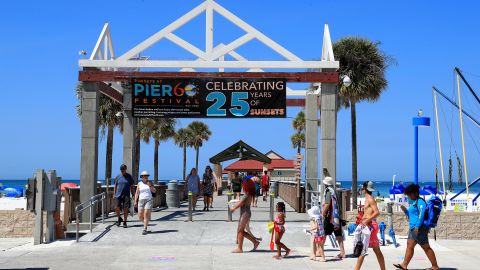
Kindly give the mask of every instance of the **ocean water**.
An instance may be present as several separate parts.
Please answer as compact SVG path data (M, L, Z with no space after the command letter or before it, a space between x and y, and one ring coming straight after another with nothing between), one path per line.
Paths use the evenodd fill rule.
M392 185L392 181L374 181L376 191L382 196L389 196L389 190ZM3 187L23 187L27 184L27 180L0 180L0 185L3 185ZM465 183L459 185L456 181L453 184L453 193L458 192L465 188ZM478 183L469 189L470 193L475 194L480 193L480 183ZM352 185L351 181L340 181L342 188L348 188L350 189ZM65 183L71 183L80 184L80 180L76 179L63 179L62 182ZM418 183L422 186L429 185L435 187L435 182L428 181L430 182L422 182ZM167 183L171 180L159 180L159 182ZM406 182L402 185L406 186L411 183ZM100 183L104 184L104 180L99 180ZM443 190L441 182L440 184L440 190ZM363 182L359 182L360 187Z
M0 186L4 187L2 188L11 187L20 187L24 188L27 184L27 181L29 180L0 180ZM80 180L78 179L62 179L62 183L74 183L78 185L80 184ZM171 180L159 180L159 182L167 183ZM103 180L99 180L97 181L104 185L105 181ZM0 190L0 193L6 193L2 191L4 190Z

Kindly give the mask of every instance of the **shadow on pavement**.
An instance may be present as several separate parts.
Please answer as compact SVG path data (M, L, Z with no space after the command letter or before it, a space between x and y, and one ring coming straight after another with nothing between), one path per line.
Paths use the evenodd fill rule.
M107 226L103 232L92 240L92 242L96 242L98 241L109 232L114 225L110 225L108 226Z
M156 234L171 233L178 232L178 230L161 230L159 231L151 231L147 234Z

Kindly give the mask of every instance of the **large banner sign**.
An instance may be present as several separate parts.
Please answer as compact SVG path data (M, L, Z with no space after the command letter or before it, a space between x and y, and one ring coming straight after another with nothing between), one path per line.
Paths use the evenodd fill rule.
M135 78L132 82L132 94L133 116L138 117L158 117L181 118L286 118L286 79L194 79L183 78L161 79Z

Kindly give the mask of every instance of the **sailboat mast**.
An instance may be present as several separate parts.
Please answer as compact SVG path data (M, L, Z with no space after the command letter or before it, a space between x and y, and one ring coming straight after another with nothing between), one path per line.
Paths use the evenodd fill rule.
M462 144L462 148L464 164L464 171L466 183L466 185L467 201L469 198L468 173L467 164L466 153L464 135L464 127L463 122L462 105L461 95L460 84L460 77L458 73L457 74L457 78L458 98L459 111L460 119L461 134Z
M441 173L443 187L444 195L445 200L446 198L446 191L444 174L444 170L443 159L442 150L441 137L439 121L438 113L437 96L436 92L437 91L433 90L434 99L435 111L436 124L437 132L437 136L439 148L440 161Z

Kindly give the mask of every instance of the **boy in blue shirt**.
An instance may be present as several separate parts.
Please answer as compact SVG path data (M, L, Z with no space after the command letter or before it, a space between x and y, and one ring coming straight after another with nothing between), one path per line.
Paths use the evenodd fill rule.
M394 264L395 267L399 269L406 270L414 254L414 249L417 244L421 246L432 265L432 267L427 269L436 270L440 269L438 266L435 254L432 248L430 247L428 238L429 228L423 224L424 222L427 205L424 199L419 196L420 187L415 184L411 184L405 189L404 194L409 198L409 207L408 209L403 206L401 206L409 222L409 233L407 243L407 247L404 260L401 264Z

